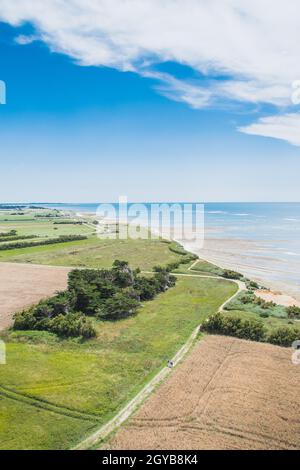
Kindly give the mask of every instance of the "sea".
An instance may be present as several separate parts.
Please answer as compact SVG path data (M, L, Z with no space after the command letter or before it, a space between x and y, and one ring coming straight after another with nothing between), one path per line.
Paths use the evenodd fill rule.
M196 241L194 246L189 248L203 258L224 267L238 270L244 274L263 283L268 287L284 292L300 300L300 202L290 203L204 203L204 215L205 237L203 246L197 246ZM96 213L97 208L100 203L30 203L40 206L81 213ZM145 203L146 207L152 203Z

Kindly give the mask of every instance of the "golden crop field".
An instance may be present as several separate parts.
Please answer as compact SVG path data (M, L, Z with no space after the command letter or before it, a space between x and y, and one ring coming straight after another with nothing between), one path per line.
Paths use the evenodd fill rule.
M300 366L293 365L291 361L291 349L220 336L208 336L201 340L187 359L172 373L170 377L104 447L111 449L298 449L300 445L300 404L299 400L300 378Z

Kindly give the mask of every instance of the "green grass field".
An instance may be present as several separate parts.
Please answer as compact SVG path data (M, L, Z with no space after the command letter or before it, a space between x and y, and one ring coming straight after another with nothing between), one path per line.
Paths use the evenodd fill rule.
M34 247L14 249L0 252L0 262L15 262L41 264L49 265L82 267L105 268L111 267L114 260L119 259L128 261L133 268L139 267L144 270L148 270L157 265L165 265L170 262L176 261L182 257L170 251L167 243L157 240L104 240L100 239L95 236L91 236L86 240Z
M115 259L127 260L133 268L139 267L144 270L150 270L156 265L164 265L181 259L183 255L174 252L169 249L170 244L157 240L130 240L122 240L100 239L93 234L94 228L86 225L54 224L58 221L67 220L62 218L48 219L33 219L32 213L26 213L22 216L10 216L0 212L0 232L8 232L13 229L17 230L18 235L37 235L43 238L56 238L62 235L84 235L90 237L85 240L42 246L15 249L0 252L0 262L14 262L64 266L103 268L111 267Z
M263 322L269 333L273 332L273 331L279 327L295 327L300 330L300 322L288 318L285 306L276 305L272 306L272 304L268 309L264 309L260 306L254 303L248 303L244 304L241 300L245 293L241 293L227 305L223 315L241 318L242 319L249 319L254 318L259 320Z
M262 321L270 334L272 332L276 329L283 326L288 327L294 327L298 329L300 335L300 323L296 321L290 320L286 318L279 318L275 316L270 316L264 319L254 312L242 310L229 310L231 311L226 311L222 314L229 316L236 317L243 319L248 319L255 318Z
M44 333L17 332L4 334L7 345L7 365L0 367L0 449L66 449L77 443L97 427L113 416L174 354L187 339L195 327L216 310L237 288L235 284L224 280L188 278L180 278L174 288L159 296L153 301L145 303L136 316L116 322L98 323L98 338L82 343L71 340L58 340L55 336Z

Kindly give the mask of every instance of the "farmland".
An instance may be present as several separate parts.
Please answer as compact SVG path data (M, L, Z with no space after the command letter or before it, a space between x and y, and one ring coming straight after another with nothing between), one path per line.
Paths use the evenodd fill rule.
M300 406L298 397L300 384L300 370L291 363L290 350L271 345L252 342L221 336L206 336L194 349L190 355L184 362L156 392L104 447L108 449L258 449L297 449L300 445Z
M21 265L10 263L0 263L0 329L10 326L12 319L14 313L37 302L42 298L46 298L53 294L58 290L66 289L68 268L59 267L59 268L43 266L30 265Z
M16 230L19 236L39 236L33 241L50 239L68 235L76 235L89 236L86 240L69 241L64 243L37 246L0 251L0 262L15 262L61 266L103 268L111 267L114 259L123 259L129 262L132 267L147 270L152 269L154 265L164 265L178 260L183 256L173 252L169 249L169 244L163 241L142 239L134 240L130 239L126 240L100 239L95 234L95 228L91 226L66 223L72 221L59 216L53 217L34 217L39 214L28 211L21 215L10 215L6 213L0 212L0 233ZM78 223L78 218L73 220Z
M1 426L0 431L0 446L4 449L14 448L29 449L61 449L71 447L113 416L129 399L133 397L152 376L165 365L167 359L173 355L187 339L196 326L217 309L237 289L234 284L224 280L192 278L179 278L176 286L165 293L159 295L155 300L145 303L136 316L115 322L98 322L97 326L98 334L96 339L83 342L75 340L60 340L54 335L43 332L3 332L2 336L7 344L7 365L0 369L1 396L0 405ZM32 431L29 439L28 429Z

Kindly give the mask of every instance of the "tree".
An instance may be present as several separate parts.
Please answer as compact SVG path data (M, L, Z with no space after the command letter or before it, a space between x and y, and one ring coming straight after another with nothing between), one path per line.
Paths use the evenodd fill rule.
M115 320L133 315L136 311L140 304L138 301L127 294L122 292L118 292L110 298L105 301L98 310L97 313L98 318L104 319Z

